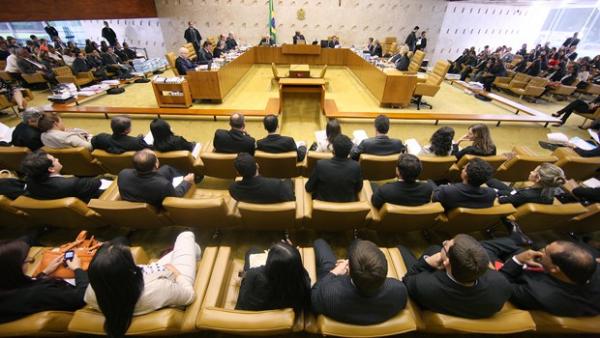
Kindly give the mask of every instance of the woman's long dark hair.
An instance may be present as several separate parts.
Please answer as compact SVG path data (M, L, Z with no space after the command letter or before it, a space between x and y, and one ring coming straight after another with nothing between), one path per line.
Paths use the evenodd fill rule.
M454 129L448 126L439 128L431 137L430 140L430 148L431 152L438 156L448 156L452 147L452 143L455 133Z
M154 144L153 144L155 148L160 149L162 144L164 144L168 142L170 138L174 135L167 121L157 118L152 121L150 125L150 129L154 139Z
M135 306L142 293L144 286L142 271L134 262L130 249L126 246L109 243L103 245L98 251L89 265L88 273L90 284L95 293L98 304L105 317L104 329L108 337L113 338L124 337L130 325Z
M297 314L304 310L309 308L310 300L310 280L306 271L303 266L300 254L297 248L283 242L278 242L271 246L268 255L266 263L265 270L271 289L270 299L274 302L282 307L292 307Z
M2 278L0 278L0 291L7 291L19 288L28 285L34 281L23 272L23 265L27 257L30 246L25 242L21 240L13 240L0 244L0 265L2 268Z
M327 122L326 129L326 134L329 144L332 144L335 137L341 134L341 126L338 120L336 119L332 119Z
M474 137L473 142L473 146L474 146L482 150L484 154L491 154L495 148L495 146L491 138L490 132L488 127L484 124L474 124L469 127Z

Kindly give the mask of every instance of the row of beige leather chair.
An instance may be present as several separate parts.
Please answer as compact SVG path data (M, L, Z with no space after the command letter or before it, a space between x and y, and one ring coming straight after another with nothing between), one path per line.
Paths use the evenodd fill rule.
M184 308L166 308L133 318L127 335L173 335L207 330L230 334L247 335L279 335L304 331L308 333L344 337L368 337L387 336L417 331L432 333L457 333L508 334L535 330L542 333L583 333L600 334L600 316L579 318L557 317L541 311L526 311L517 309L508 302L494 317L480 319L467 319L433 312L422 309L409 299L406 308L390 319L382 323L373 325L356 325L339 322L329 317L308 312L296 316L292 308L261 311L235 310L241 282L239 274L243 269L243 253L228 246L214 247L204 247L202 257L199 261L195 283L196 297L193 303ZM75 312L49 311L34 314L12 322L0 324L0 337L29 335L43 336L52 335L64 335L71 333L103 335L104 316L98 311L86 307ZM399 250L395 248L380 248L388 261L388 277L400 279L407 270ZM316 281L316 266L314 249L310 247L299 248L303 262L313 285ZM149 262L146 254L139 248L131 248L137 265ZM40 258L43 248L35 247L30 250L30 256ZM37 266L32 264L30 272Z
M145 203L124 201L120 199L116 180L98 199L92 199L87 205L77 198L72 197L54 200L37 200L23 195L12 201L2 195L0 199L0 225L13 226L25 224L50 225L61 227L90 228L108 225L127 228L145 229L176 225L217 230L223 228L239 228L251 230L283 230L304 228L325 231L343 231L367 227L382 232L438 231L447 234L475 232L494 228L505 218L517 222L525 232L552 230L586 232L599 230L600 220L599 203L587 208L578 203L548 205L529 203L515 209L511 204L496 204L484 209L457 208L445 213L441 204L436 202L418 206L402 206L385 203L379 211L370 204L372 193L370 182L365 180L356 202L340 203L313 200L312 194L305 191L306 178L294 178L295 201L269 204L258 204L239 202L231 198L226 190L211 190L192 187L183 198L169 197L164 200L161 209Z
M538 155L526 146L517 146L513 148L514 156L510 159L503 155L480 157L490 163L496 172L494 176L502 181L513 182L526 181L531 171L540 164L546 162L554 163L563 169L567 177L578 181L593 177L600 164L600 158L583 158L569 148L559 148L550 156ZM131 168L134 151L118 154L111 154L101 150L89 151L83 148L64 148L60 149L44 147L42 149L58 158L63 165L62 173L83 176L93 176L106 173L117 175L122 169ZM161 164L168 164L182 171L219 178L232 179L238 176L233 164L237 154L214 153L212 143L204 146L197 159L188 151L156 152ZM333 154L309 151L304 161L298 163L296 151L277 154L256 151L255 157L260 167L260 174L267 177L288 178L302 176L309 177L318 160L331 158ZM423 169L420 180L439 180L448 179L452 181L458 181L463 167L475 156L467 154L457 162L455 156L420 156ZM364 179L373 180L382 180L396 178L396 166L399 154L383 156L362 154L359 161ZM18 170L29 149L24 147L0 147L0 168L11 170Z

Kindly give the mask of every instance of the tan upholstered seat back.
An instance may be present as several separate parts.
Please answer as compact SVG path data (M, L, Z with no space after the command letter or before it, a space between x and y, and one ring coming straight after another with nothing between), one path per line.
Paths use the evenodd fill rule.
M52 68L53 73L57 76L74 76L74 75L70 67L66 66L60 66L62 67L58 67Z
M547 334L549 333L556 334L600 334L600 316L586 317L562 317L554 316L547 312L541 311L529 311L536 325L536 332Z
M238 154L230 154L211 152L201 152L200 155L202 161L204 165L204 171L205 175L214 177L231 179L236 177L237 173L234 167L234 161Z
M245 228L255 230L282 230L291 229L296 227L296 202L292 201L290 202L268 204L257 204L240 202L236 204L241 216L241 221L244 227Z
M30 152L29 148L25 147L16 147L12 146L10 147L0 147L0 165L1 169L4 169L16 171L20 170L21 163L25 156Z
M167 212L168 217L177 225L191 227L197 227L209 229L214 229L227 227L231 224L228 213L227 205L222 197L217 197L201 199L195 199L171 197L167 197L163 202L163 206Z
M280 77L279 76L277 68L275 64L276 63L271 63L271 67L274 79L277 80L279 80Z
M46 81L41 73L35 73L31 74L21 73L21 77L28 83L30 84L43 83L47 83L47 81Z
M600 168L600 158L596 157L585 158L578 155L576 156L570 156L564 157L559 159L555 164L563 169L567 178L573 179L577 181L581 181L595 176Z
M421 180L426 180L430 179L435 180L440 180L448 177L448 175L450 168L456 161L456 156L423 156L418 158L420 158L423 169L419 178Z
M596 203L591 205L587 206L587 210L585 213L578 215L572 219L567 226L568 231L572 231L576 233L591 233L600 230L600 203Z
M517 208L514 218L524 232L532 232L550 230L565 227L572 218L588 211L580 203L558 204L549 205L532 203L527 203Z
M439 60L441 61L437 61L432 71L427 75L427 79L426 83L430 84L437 85L439 86L444 79L447 73L451 66L449 62L444 60Z
M154 151L161 165L168 165L173 167L177 169L181 172L185 174L190 173L194 173L198 175L202 174L202 168L201 161L195 159L189 151L183 150L179 151L162 152Z
M92 199L89 203L89 207L101 215L104 220L109 224L113 226L139 229L158 228L172 224L169 219L155 208L147 203L132 202L120 200L112 200Z
M307 155L307 165L306 170L304 174L304 176L309 177L313 170L316 165L316 161L323 159L329 159L333 158L333 154L330 152L323 152L309 151Z
M278 153L279 154L265 152L256 150L255 157L256 161L259 166L259 172L261 176L281 178L288 178L297 177L299 174L299 169L297 163L297 152L293 151L292 152Z
M418 72L424 59L425 55L424 51L418 50L417 50L411 58L407 71L412 72Z
M399 153L390 155L382 156L366 154L361 154L359 161L361 168L363 178L369 180L379 180L392 179L396 177L396 170L398 159L400 155Z
M527 147L525 146L517 146L513 148L514 157L507 160L499 166L494 176L495 177L503 181L514 182L527 181L529 176L530 172L543 163L554 163L559 159L554 156L540 156L536 154Z
M169 52L165 54L165 57L170 67L175 75L178 76L180 75L176 67L176 60L177 56L173 52Z
M61 227L68 227L80 229L105 225L100 216L92 210L82 201L74 197L70 197L52 200L39 200L23 196L21 196L12 202L12 206L27 213L36 224L40 224Z
M478 209L470 208L456 208L448 212L446 222L440 222L437 227L439 229L449 234L468 233L484 230L498 224L502 218L512 215L516 211L512 204L501 204L487 208L482 208Z
M374 224L372 227L378 231L385 231L401 233L406 233L414 231L432 229L436 223L439 216L444 213L444 209L439 202L425 204L420 206L403 206L385 203L379 211L380 222Z
M5 337L39 336L66 336L68 335L67 331L69 323L73 317L73 312L63 311L45 311L26 316L17 320L0 324L0 336Z
M133 157L135 153L134 151L130 151L119 154L112 154L102 150L97 149L92 152L92 156L97 159L102 167L106 169L107 172L111 174L118 175L121 170L127 168L133 168Z
M366 221L366 217L371 209L367 201L362 201L343 203L328 202L317 200L312 200L312 210L309 214L307 211L307 227L318 230L331 232L348 230L363 227Z
M0 226L7 227L15 227L31 225L26 213L12 206L11 204L13 201L9 198L3 195L0 195Z
M497 170L498 167L504 163L507 159L504 155L481 156L472 155L468 154L470 155L464 155L456 164L457 169L463 170L461 169L471 160L475 158L479 158L485 161L491 165L494 170Z
M105 170L99 165L99 161L93 158L89 150L83 147L65 148L55 148L43 147L42 149L53 156L59 159L59 160L63 166L62 173L80 176L96 176L105 173Z
M192 43L187 43L182 46L188 49L188 57L190 60L194 60L197 59L197 54Z
M12 76L8 73L9 72L4 71L5 67L0 67L1 71L0 69L0 79L1 79L7 82L12 82L13 80Z

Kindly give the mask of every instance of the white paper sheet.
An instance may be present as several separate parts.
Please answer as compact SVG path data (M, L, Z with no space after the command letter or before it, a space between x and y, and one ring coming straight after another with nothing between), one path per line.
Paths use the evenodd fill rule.
M106 190L113 182L112 180L102 179L100 179L101 183L99 190Z
M145 134L144 141L149 145L153 145L153 143L154 139L152 134L150 130L146 135Z
M262 253L254 254L249 255L249 267L252 268L259 267L265 265L266 265L266 261L268 256L268 250L266 250Z
M202 147L202 144L200 143L196 143L191 153L194 158L198 158L200 152Z
M353 138L352 142L357 145L361 143L364 140L368 138L368 136L365 130L364 130L358 129L360 130L355 130L353 133Z
M9 127L6 125L2 123L0 123L0 141L3 141L9 143L12 141L12 134L15 128L16 127Z
M172 181L172 183L173 187L177 187L183 180L184 176L177 176L179 177L174 177Z
M596 142L600 144L600 137L599 137L597 132L596 132L591 129L589 129L587 130L590 135Z
M562 133L558 132L554 133L548 133L547 136L548 141L556 143L567 143L569 140L568 136Z
M578 148L585 150L592 150L596 148L595 146L578 137L574 137L570 139L569 142L573 144Z
M407 139L405 142L407 149L408 154L417 155L422 151L422 147L416 139L412 138L411 139Z
M600 180L599 180L595 178L591 178L587 180L582 182L582 186L583 185L590 188L599 188L600 186Z

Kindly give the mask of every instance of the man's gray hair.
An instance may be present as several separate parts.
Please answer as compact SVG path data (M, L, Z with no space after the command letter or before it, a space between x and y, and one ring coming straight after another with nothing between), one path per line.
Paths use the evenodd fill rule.
M27 108L22 114L21 116L24 123L29 123L27 122L31 119L36 119L36 120L40 118L42 114L38 109L34 108Z

